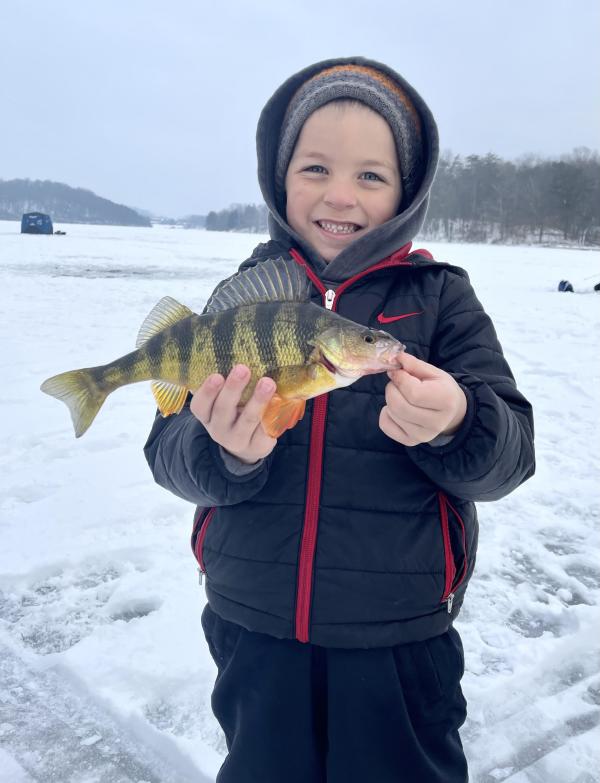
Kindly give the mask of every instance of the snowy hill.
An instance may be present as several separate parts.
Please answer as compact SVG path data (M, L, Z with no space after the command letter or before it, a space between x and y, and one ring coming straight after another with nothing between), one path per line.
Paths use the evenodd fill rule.
M73 188L62 183L47 181L20 179L5 181L0 179L0 219L11 220L20 220L23 213L37 211L50 214L54 222L69 223L78 223L135 226L152 226L150 219L130 208L100 197L88 190L80 188Z

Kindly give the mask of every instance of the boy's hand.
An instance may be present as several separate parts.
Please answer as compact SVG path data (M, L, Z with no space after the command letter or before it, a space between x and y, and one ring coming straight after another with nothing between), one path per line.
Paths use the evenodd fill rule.
M251 464L266 456L273 450L277 440L268 436L264 431L261 422L261 416L276 389L276 383L266 376L259 380L251 397L242 410L238 407L242 393L250 379L250 369L244 365L236 365L225 380L219 373L209 376L193 395L190 408L195 417L202 423L213 440L233 455L246 463Z
M406 446L413 446L431 441L440 434L448 435L454 433L462 422L466 413L467 405L465 394L451 375L429 363L420 360L403 352L398 360L402 368L387 372L391 382L387 384L385 393L386 403L380 414L379 425L382 431L392 439Z

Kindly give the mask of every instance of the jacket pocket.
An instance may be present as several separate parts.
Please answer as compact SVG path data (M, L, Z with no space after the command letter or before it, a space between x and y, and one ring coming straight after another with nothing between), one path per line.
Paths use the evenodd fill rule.
M440 601L442 603L446 602L449 614L452 610L455 592L465 579L468 571L468 557L465 525L463 519L444 493L440 491L438 495L443 543L445 567L445 574L444 591Z
M191 544L194 555L198 563L200 574L200 580L202 580L202 575L206 573L203 557L203 552L204 542L208 528L214 516L216 509L214 506L209 508L200 508L197 512L195 516L192 534Z

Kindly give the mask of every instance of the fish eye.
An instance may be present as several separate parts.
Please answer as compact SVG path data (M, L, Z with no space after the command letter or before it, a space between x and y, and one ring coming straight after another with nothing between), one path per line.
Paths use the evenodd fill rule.
M375 341L375 339L373 335L369 333L368 333L364 335L364 341L369 344L373 344Z

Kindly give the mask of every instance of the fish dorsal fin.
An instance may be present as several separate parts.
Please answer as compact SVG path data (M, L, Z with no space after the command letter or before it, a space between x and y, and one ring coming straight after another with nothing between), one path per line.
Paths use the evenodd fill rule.
M136 348L140 347L158 333L193 314L189 308L181 304L171 297L167 296L162 298L154 307L145 319L139 331L136 342Z
M182 410L188 394L188 388L162 381L156 381L151 383L151 388L159 409L163 417L173 414L177 414Z
M218 312L242 305L250 305L262 302L289 301L307 301L310 297L311 287L307 277L296 263L280 258L263 261L251 268L238 273L225 282L210 298L206 307L206 312Z

